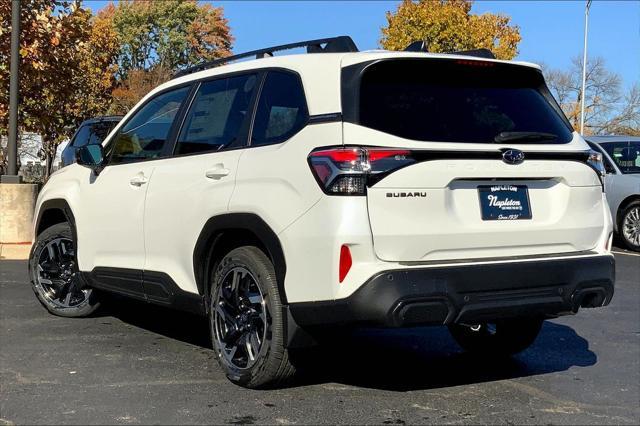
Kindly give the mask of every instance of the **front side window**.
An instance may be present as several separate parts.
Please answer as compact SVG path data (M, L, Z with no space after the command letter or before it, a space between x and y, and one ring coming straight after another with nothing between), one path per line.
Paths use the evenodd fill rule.
M308 114L304 92L300 80L295 74L277 71L269 71L260 94L252 135L251 145L265 145L283 142L303 128L308 118Z
M137 111L112 139L105 149L105 156L110 159L109 164L118 164L156 158L161 154L176 116L182 103L189 92L188 86L168 92L162 93L149 101Z
M640 173L640 142L631 141L633 142L612 142L604 143L601 145L607 152L616 164L623 174L636 174Z
M251 98L257 82L257 77L253 75L244 75L235 77L220 79L201 83L179 136L175 155L219 151L242 142L238 140L241 128L248 114Z

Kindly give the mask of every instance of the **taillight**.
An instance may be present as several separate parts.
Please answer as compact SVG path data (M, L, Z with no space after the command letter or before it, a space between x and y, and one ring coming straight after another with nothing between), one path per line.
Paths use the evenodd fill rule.
M309 155L309 163L316 179L325 192L332 195L365 195L367 187L392 171L415 162L411 155L411 151L407 150L356 147L341 147L316 150Z
M588 153L587 164L597 173L600 180L603 191L605 190L604 179L606 172L604 165L603 155L601 153L591 149Z

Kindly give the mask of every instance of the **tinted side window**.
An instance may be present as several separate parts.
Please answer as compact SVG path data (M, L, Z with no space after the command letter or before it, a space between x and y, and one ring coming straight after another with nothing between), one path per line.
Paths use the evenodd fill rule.
M268 73L260 95L252 134L251 145L263 145L284 142L304 127L308 117L308 113L303 89L299 78L294 74L285 72L273 71Z
M158 157L162 151L174 120L182 103L188 94L189 88L184 87L179 89L161 94L149 101L136 112L112 139L105 151L110 164L116 164L136 161Z
M78 131L73 141L72 146L77 147L81 147L87 144L89 140L90 136L90 125L83 125Z
M253 75L243 75L235 77L221 79L202 83L199 88L179 136L175 154L185 154L203 152L219 151L237 143L240 130L247 116L251 98L256 85L257 77Z
M620 169L623 174L636 174L640 173L640 142L630 142L612 142L601 144Z

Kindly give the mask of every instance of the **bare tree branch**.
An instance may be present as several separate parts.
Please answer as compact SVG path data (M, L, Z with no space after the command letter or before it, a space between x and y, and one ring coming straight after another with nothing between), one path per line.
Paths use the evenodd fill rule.
M585 134L608 134L615 133L636 134L640 133L640 89L637 84L632 87L627 94L623 93L622 81L619 75L607 69L605 60L599 57L589 59L587 65L585 90L586 94L585 111ZM581 87L582 57L576 57L567 71L551 69L543 66L548 85L563 110L574 127L578 128L580 120L582 91Z

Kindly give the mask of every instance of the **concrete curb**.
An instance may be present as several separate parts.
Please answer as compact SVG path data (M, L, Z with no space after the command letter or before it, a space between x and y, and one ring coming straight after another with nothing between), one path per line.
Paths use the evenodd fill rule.
M24 243L22 244L0 244L0 260L28 260L31 248L31 243Z

